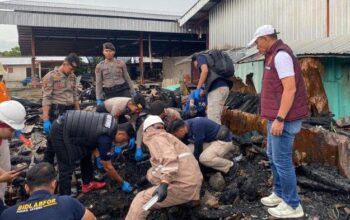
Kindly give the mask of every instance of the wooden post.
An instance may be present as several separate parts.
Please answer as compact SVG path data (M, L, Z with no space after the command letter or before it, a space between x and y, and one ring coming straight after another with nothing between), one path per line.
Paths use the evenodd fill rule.
M139 61L140 69L141 85L145 84L144 83L144 75L143 60L143 34L141 31L140 35L139 44L140 52L139 50L140 54Z
M32 87L36 88L36 76L35 72L36 68L35 61L35 37L33 33L33 29L32 31L31 38L31 56L32 54L31 63L31 69L32 83Z

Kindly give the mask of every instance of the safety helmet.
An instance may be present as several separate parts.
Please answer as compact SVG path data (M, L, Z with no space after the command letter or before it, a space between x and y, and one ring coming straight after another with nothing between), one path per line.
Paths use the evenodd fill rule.
M25 120L26 112L24 107L20 102L12 100L8 100L10 101L5 101L1 103L0 104L0 121L6 124L12 128L16 130L23 129Z
M149 127L155 124L162 123L160 124L164 124L164 123L160 117L155 115L149 115L145 120L143 126L143 131L144 131Z

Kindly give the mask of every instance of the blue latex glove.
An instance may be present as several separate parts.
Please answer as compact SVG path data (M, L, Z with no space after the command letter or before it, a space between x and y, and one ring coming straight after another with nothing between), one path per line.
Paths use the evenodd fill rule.
M21 130L15 130L15 138L17 138L18 139L22 133Z
M133 190L132 186L127 181L123 181L122 184L121 188L124 192L129 193Z
M96 103L98 106L102 106L104 104L104 100L102 99L96 99Z
M198 101L200 97L200 89L196 88L198 89L194 90L194 99Z
M49 135L51 127L51 125L52 125L50 120L44 120L43 127L44 133L47 135Z
M103 169L104 167L102 163L101 162L101 158L100 157L96 157L96 167L99 169Z
M114 151L116 155L117 155L121 154L122 150L122 147L118 146L115 146Z
M138 161L142 160L143 156L143 153L142 148L136 148L135 156L135 160Z
M131 137L129 140L128 147L129 150L132 150L134 148L135 144L135 137Z
M131 95L131 97L134 97L137 93L136 92L132 92Z

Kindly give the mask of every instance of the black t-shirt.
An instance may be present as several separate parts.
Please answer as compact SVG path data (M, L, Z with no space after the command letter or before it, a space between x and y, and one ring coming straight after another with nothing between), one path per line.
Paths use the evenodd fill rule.
M225 79L219 78L218 77L211 85L209 89L208 87L208 92L210 92L220 87L229 87ZM208 66L208 62L205 56L203 55L199 55L197 58L197 67L199 72L201 72L201 67L203 64L207 64Z
M101 161L102 160L107 161L111 159L111 151L113 143L113 142L112 138L106 135L101 135L98 139L98 146L97 148L100 154Z
M69 196L65 196L53 195L45 190L40 190L33 193L27 201L20 203L5 210L0 217L0 220L65 220L81 220L85 213L85 207L77 200Z

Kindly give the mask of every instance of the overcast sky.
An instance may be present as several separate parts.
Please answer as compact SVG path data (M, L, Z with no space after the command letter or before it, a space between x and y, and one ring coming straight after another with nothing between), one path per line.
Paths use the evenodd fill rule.
M116 8L116 10L131 9L142 12L160 13L162 14L181 15L187 11L197 0L78 0L33 0L39 2L46 2L62 4L69 4L71 8L78 4L82 4L86 7L91 7L96 6L100 8ZM7 25L1 24L0 20L0 51L8 50L18 45L18 35L16 26L12 25ZM4 0L0 0L0 2L4 2Z

